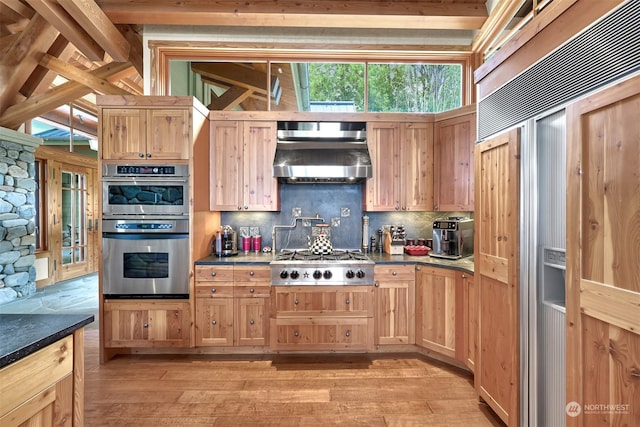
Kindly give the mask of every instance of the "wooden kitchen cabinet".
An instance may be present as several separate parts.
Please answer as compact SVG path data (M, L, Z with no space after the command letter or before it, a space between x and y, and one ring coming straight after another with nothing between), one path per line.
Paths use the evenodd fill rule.
M276 146L276 121L213 121L211 126L210 174L211 190L210 207L212 211L276 211L280 209L277 178L273 177L273 162Z
M373 287L369 286L282 286L274 288L273 301L270 323L270 348L277 350L365 350L372 348L373 338L373 314L374 300Z
M416 282L416 344L440 354L455 359L462 360L463 345L463 292L460 287L460 283L456 281L456 270L423 266L418 266Z
M476 138L476 120L475 105L471 105L437 115L434 133L434 210L441 211L474 211L474 149Z
M376 265L374 270L375 290L375 331L374 336L376 345L395 344L415 344L415 265Z
M477 294L477 289L474 284L474 274L459 272L456 275L456 280L462 282L456 287L463 290L463 344L462 361L472 372L475 371L475 361L478 344L478 319Z
M189 108L169 109L125 108L103 108L101 114L102 131L101 148L102 158L106 160L147 160L151 161L164 160L189 160L191 112Z
M196 346L263 346L267 344L268 330L268 320L270 296L270 267L246 266L196 266Z
M166 300L143 300L104 300L104 325L105 347L190 347L190 328L191 324L189 302L185 300L170 301Z
M370 122L367 126L368 146L373 167L373 176L365 182L365 211L433 211L433 123Z

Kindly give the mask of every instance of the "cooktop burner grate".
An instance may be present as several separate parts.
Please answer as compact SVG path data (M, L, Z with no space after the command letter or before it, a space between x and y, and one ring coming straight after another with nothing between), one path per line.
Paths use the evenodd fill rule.
M341 261L358 260L365 261L369 258L364 254L360 252L343 250L335 250L330 254L315 254L308 250L297 250L293 251L289 250L284 250L278 254L275 259L278 261Z

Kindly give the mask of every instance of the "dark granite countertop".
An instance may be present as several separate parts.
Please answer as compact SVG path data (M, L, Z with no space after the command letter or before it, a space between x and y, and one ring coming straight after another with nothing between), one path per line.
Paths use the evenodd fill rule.
M473 257L467 257L457 260L450 260L431 257L427 255L425 256L396 255L369 253L369 257L377 264L419 264L465 271L469 273L474 273L474 266ZM245 254L241 252L238 255L226 257L220 257L212 255L196 261L195 265L234 265L238 264L243 265L268 265L274 258L272 254L256 253L252 252Z
M94 321L94 316L89 314L0 314L0 369L29 355L71 334L75 331Z

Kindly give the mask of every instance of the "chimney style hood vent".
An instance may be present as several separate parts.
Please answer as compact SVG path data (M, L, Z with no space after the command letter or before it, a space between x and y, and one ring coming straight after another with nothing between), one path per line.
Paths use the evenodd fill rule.
M277 143L273 169L274 176L288 183L359 183L372 176L372 167L366 140L366 122L286 122L278 122Z

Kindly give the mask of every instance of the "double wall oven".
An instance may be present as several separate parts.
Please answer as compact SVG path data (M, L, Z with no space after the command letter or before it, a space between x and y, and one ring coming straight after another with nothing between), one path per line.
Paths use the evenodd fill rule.
M104 164L102 173L103 199L102 241L103 245L103 294L110 298L189 298L189 206L188 165L142 165Z

